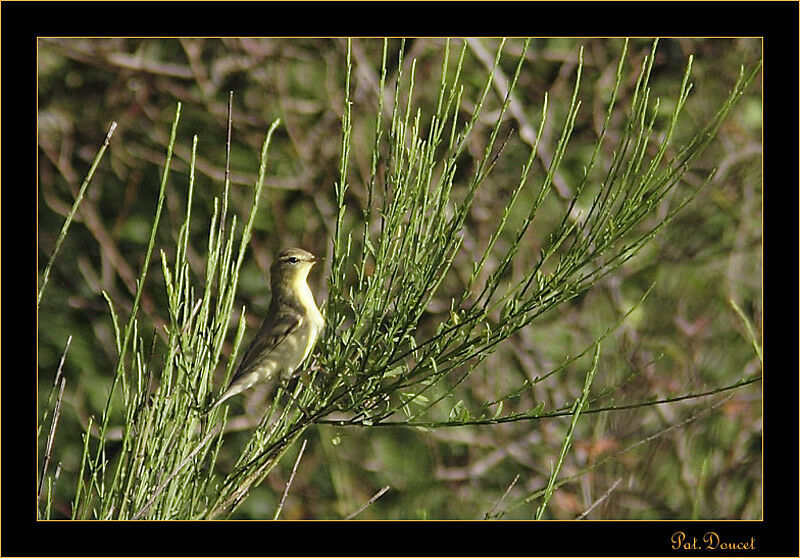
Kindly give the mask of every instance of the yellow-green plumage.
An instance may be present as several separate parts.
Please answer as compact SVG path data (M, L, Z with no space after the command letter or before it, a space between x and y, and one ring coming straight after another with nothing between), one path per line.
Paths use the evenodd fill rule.
M313 295L305 280L316 260L312 254L298 247L279 252L271 267L271 302L266 316L259 331L245 352L228 388L214 404L212 408L229 398L255 385L267 382L277 377L287 382L311 352L324 325L324 321L315 303Z

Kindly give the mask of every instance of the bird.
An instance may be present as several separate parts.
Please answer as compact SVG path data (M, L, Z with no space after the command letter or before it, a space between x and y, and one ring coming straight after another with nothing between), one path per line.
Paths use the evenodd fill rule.
M207 410L212 410L226 400L254 386L268 382L278 377L285 383L291 379L296 371L311 353L321 332L324 328L325 322L317 306L312 292L307 283L307 276L317 260L313 254L300 248L290 248L279 251L270 267L271 300L266 316L259 330L245 352L234 375L225 391Z

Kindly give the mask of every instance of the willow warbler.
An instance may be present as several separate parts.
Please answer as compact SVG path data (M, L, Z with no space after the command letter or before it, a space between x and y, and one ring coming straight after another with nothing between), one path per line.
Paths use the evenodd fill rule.
M284 249L277 255L271 266L271 300L267 315L255 337L247 349L227 389L209 410L231 397L257 384L267 382L279 376L286 383L311 352L324 325L324 320L316 305L313 295L307 283L307 277L316 259L311 253L298 248Z

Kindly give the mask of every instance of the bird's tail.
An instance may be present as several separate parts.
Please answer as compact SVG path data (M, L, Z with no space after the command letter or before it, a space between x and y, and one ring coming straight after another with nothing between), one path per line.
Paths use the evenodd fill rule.
M215 401L204 407L192 407L204 416L208 414L226 400L245 390L248 386L234 383Z

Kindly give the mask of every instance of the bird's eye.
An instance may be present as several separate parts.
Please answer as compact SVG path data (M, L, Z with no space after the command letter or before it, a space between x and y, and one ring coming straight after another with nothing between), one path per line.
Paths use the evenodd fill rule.
M289 260L289 262L294 264L299 262L299 259L296 257L290 257Z

